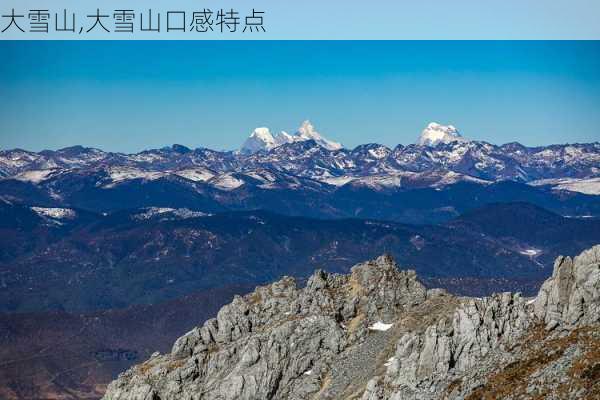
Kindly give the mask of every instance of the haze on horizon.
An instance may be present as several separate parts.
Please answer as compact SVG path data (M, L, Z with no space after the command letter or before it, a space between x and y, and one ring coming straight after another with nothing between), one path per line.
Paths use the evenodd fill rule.
M267 126L273 134L281 131L294 132L303 120L310 119L321 134L350 148L360 144L375 142L392 147L415 142L426 125L433 121L456 126L466 138L498 144L517 141L527 146L598 141L600 131L600 42L215 42L0 42L0 53L4 61L0 66L0 149L22 148L35 151L81 145L111 151L134 152L178 143L192 148L237 149L256 127Z

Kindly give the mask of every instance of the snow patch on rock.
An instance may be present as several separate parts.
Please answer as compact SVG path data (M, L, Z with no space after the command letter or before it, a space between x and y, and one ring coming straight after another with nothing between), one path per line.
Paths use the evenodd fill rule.
M55 219L72 219L76 217L76 213L74 210L67 208L57 208L35 207L31 207L32 210L42 217L50 218Z
M390 329L393 325L393 323L386 323L379 321L377 321L377 322L370 326L369 327L370 330L381 331L386 331Z
M539 255L541 252L541 250L534 248L528 248L530 249L526 249L522 250L519 252L520 254L532 257Z
M30 182L36 184L40 183L48 179L56 170L52 169L48 169L46 170L36 170L26 171L15 176L14 175L14 179L25 182Z
M205 182L214 177L214 174L208 170L203 168L198 168L196 169L188 169L176 171L175 174L189 180L197 182Z
M600 177L594 177L596 178L582 179L570 178L548 179L539 180L529 183L534 186L550 186L556 190L563 190L592 195L600 195Z
M230 174L225 174L216 177L210 180L209 183L216 187L220 189L230 191L228 190L233 190L245 184L243 180L237 178Z
M154 171L145 171L137 168L121 167L113 167L108 170L109 176L111 182L103 187L110 188L116 186L117 184L125 181L137 179L150 180L155 180L168 175L164 172Z
M171 217L175 219L183 219L201 217L206 216L210 216L210 214L198 211L191 210L186 208L179 208L177 209L165 207L147 207L144 212L133 215L133 219L140 220L147 220L158 216L165 217Z

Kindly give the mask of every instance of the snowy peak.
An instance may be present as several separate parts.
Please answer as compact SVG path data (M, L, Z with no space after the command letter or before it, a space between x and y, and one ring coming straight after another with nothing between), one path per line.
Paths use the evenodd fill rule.
M306 120L302 124L294 136L302 140L314 140L318 144L323 147L329 150L338 150L342 148L341 144L327 139L323 137L320 133L316 131L314 127L310 121Z
M416 144L427 146L434 146L440 143L449 143L457 141L466 143L467 139L463 138L455 127L451 125L442 125L435 122L430 122L422 132Z
M275 147L275 139L270 132L269 128L264 127L260 127L255 129L243 144L240 151L244 154L251 154L255 153L259 151L267 151Z
M240 150L241 154L253 154L262 151L268 151L284 144L313 140L322 147L329 150L338 150L342 148L342 144L326 139L317 131L309 120L303 122L296 132L291 135L284 131L276 135L272 135L267 127L256 128L242 146Z

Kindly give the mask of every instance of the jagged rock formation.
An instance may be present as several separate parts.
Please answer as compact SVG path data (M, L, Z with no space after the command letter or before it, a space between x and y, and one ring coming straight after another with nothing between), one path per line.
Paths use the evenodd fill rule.
M170 354L158 355L120 375L108 388L105 400L228 399L354 399L369 400L392 399L595 398L600 392L600 355L598 351L600 344L600 245L573 259L561 257L557 260L552 277L545 282L536 300L527 300L518 294L504 293L484 298L458 298L438 289L426 290L413 271L400 271L389 256L355 266L349 276L316 271L304 288L298 288L293 278L285 278L271 285L262 287L222 308L216 317L177 340Z
M543 285L535 302L535 312L538 317L546 322L550 327L554 327L560 323L575 324L579 322L586 324L597 322L600 315L600 298L599 294L600 270L598 263L600 259L600 247L596 246L584 252L573 260L569 257L560 257L555 261L553 275Z

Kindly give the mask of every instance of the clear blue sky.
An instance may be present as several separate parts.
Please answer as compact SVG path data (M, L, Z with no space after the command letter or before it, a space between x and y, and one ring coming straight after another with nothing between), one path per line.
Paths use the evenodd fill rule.
M362 41L231 42L227 41L145 42L0 42L0 148L53 149L78 144L109 150L131 152L178 143L193 147L236 149L255 126L269 126L273 133L282 130L292 131L305 119L310 119L321 133L350 147L361 143L376 142L392 146L414 141L426 123L433 121L456 125L466 137L497 143L516 141L529 145L600 140L600 42L376 42Z

